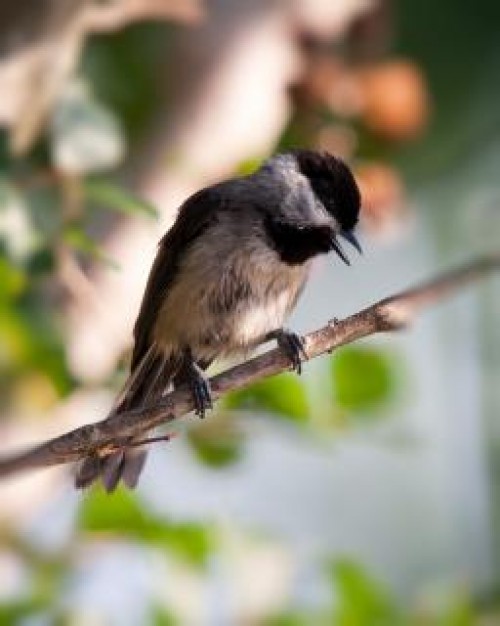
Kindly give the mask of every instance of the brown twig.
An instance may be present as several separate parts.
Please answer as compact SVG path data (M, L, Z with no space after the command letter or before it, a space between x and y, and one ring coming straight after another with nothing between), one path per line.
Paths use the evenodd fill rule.
M130 438L138 438L159 425L171 422L194 409L191 395L187 389L178 389L168 395L160 402L152 406L117 414L96 423L83 426L44 443L28 451L0 458L0 478L26 469L49 466L77 461L89 455L102 453L120 447ZM309 360L313 358L364 337L381 332L396 331L409 325L422 308L436 303L472 282L479 280L492 271L500 269L500 254L485 257L421 285L380 301L340 321L333 320L321 329L311 332L304 339ZM210 380L214 400L230 391L237 390L261 379L287 370L290 365L288 359L280 349L276 348L228 370L214 377Z

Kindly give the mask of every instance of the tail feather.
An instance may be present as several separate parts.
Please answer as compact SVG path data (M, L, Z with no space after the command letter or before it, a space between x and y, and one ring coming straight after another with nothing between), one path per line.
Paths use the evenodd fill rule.
M144 449L138 449L136 448L125 451L121 477L124 483L131 489L135 488L145 463L147 455L147 451Z
M161 397L168 389L179 367L178 360L159 355L152 345L139 364L129 376L117 398L109 416L150 404ZM135 487L145 463L147 453L145 449L136 447L124 448L101 456L97 455L85 458L76 472L75 485L78 489L86 488L100 478L107 492L114 492L121 479L130 489Z
M100 475L102 470L101 465L101 459L96 455L85 457L81 463L77 471L75 478L75 487L78 489L84 489L91 485Z
M115 414L122 411L127 410L144 403L143 397L145 393L151 385L150 378L159 369L162 359L156 352L154 343L152 344L142 359L134 370L132 370L116 398L112 408L109 414Z
M109 493L115 490L121 479L131 489L135 488L146 459L147 453L146 449L130 448L118 451L109 455L103 459L100 474L104 488Z
M125 451L122 449L110 454L102 459L100 471L100 476L105 490L109 493L114 491L120 481L123 471L123 467L125 463Z

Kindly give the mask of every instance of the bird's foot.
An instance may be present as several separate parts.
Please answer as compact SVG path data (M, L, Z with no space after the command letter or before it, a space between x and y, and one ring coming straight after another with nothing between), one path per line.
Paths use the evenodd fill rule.
M309 359L305 349L304 339L295 333L284 329L280 329L273 332L269 338L273 338L276 339L278 345L288 357L291 363L292 369L300 375L302 371L302 361Z
M195 407L195 412L200 418L204 418L207 410L212 409L212 397L210 385L202 370L195 362L191 362L189 366L186 370L187 382L192 394Z

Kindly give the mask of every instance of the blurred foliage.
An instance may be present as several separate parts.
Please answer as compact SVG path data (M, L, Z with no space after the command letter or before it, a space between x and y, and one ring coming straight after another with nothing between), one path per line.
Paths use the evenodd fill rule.
M379 409L386 409L393 400L398 390L398 381L396 377L396 369L394 361L394 356L380 349L354 346L342 349L331 360L331 371L333 379L335 401L339 408L347 411L371 413Z
M304 422L308 418L309 408L305 386L295 374L281 374L258 382L242 390L228 394L224 401L224 407L228 410L235 409L251 411L262 411L298 423Z
M44 379L53 390L54 400L67 394L77 385L67 366L61 326L56 311L69 294L61 272L61 264L68 255L84 268L89 259L117 268L117 262L105 254L95 233L104 211L117 214L156 217L156 210L123 186L111 171L125 156L127 145L120 132L123 126L129 142L141 136L154 109L158 50L165 45L164 34L169 30L163 26L149 24L129 28L109 36L92 38L84 52L78 79L70 83L60 100L49 131L27 157L14 159L8 155L6 133L0 131L0 399L4 409L21 397L15 389L23 389L33 407L44 408L46 395L37 393L38 387L23 382Z
M244 434L238 424L237 417L221 409L215 414L210 416L210 419L202 420L189 429L188 440L198 459L208 466L215 468L223 468L234 463L240 459L243 452Z
M95 97L90 86L81 80L74 80L67 85L58 102L53 114L50 132L50 144L52 164L57 169L73 175L97 172L118 166L124 158L126 146L119 119Z
M198 564L206 562L205 556L199 561L201 551L207 556L214 546L195 551L179 549L179 540L171 540L172 525L160 517L144 514L143 505L121 492L112 496L111 513L101 511L109 507L107 497L96 489L80 509L77 533L70 543L56 550L39 550L20 536L11 535L10 543L15 545L26 566L30 567L30 580L24 595L16 599L0 602L0 626L23 626L28 618L41 619L40 623L68 625L78 623L77 617L64 595L72 581L67 577L77 568L83 553L82 548L96 541L114 536L121 542L130 541L149 547L157 547L164 556L185 559L187 564L194 565L199 576L210 576L207 568L199 569ZM495 602L476 607L464 591L458 590L418 601L397 599L381 582L375 579L360 565L349 559L334 559L325 568L326 593L321 608L291 608L280 613L275 613L254 623L264 626L481 626L496 624L500 616L500 608ZM165 626L184 623L176 615L165 608L160 594L156 603L153 597L147 624ZM175 525L175 534L181 529L184 525ZM190 529L184 537L193 537Z
M241 460L244 453L246 434L243 424L245 419L254 420L257 415L285 421L296 427L302 432L320 432L321 436L344 434L346 427L353 426L362 427L367 423L388 418L402 392L405 380L399 357L394 352L380 347L361 345L345 347L331 355L324 364L329 375L322 377L322 384L317 397L313 397L307 381L292 373L286 373L260 381L241 390L231 392L222 399L209 419L195 422L188 432L188 441L197 459L214 468L224 468ZM324 414L317 415L320 406Z
M172 26L162 23L146 23L133 25L120 31L102 36L96 35L89 40L84 50L80 63L80 72L92 85L97 98L107 105L122 123L129 141L137 139L150 127L152 119L157 111L160 104L165 102L165 91L168 92L168 74L165 70L163 59L168 58L167 52L171 41Z
M395 607L387 592L377 583L366 575L358 566L348 561L340 561L333 564L331 574L332 580L338 599L334 611L333 622L341 626L372 624L390 624L396 626L402 622L399 612Z
M104 254L97 233L105 230L112 221L133 215L146 220L156 215L155 209L129 191L118 168L157 121L156 115L168 106L169 78L165 62L172 39L170 26L150 23L135 25L110 34L92 36L86 44L76 76L60 100L49 129L29 155L16 159L9 155L6 133L0 131L0 405L2 416L29 396L40 409L79 388L67 365L62 324L57 311L70 295L62 277L61 261L67 254L84 273L90 262L117 264ZM499 135L498 110L500 84L496 77L500 56L498 33L499 3L414 2L403 0L397 4L393 41L356 40L352 34L344 42L317 43L308 50L310 66L301 85L294 86L294 115L277 148L308 146L336 151L351 158L375 162L364 166L371 188L380 183L382 202L364 202L371 212L394 216L385 206L404 199L404 186L399 170L410 180L435 177L439 172L481 151ZM152 511L148 503L121 489L111 496L95 488L82 498L73 535L60 550L39 549L16 532L1 538L1 546L16 553L28 573L23 593L0 604L0 626L34 623L26 619L35 615L40 623L73 624L60 605L77 569L81 555L91 543L119 539L188 563L204 576L212 555L219 547L219 537L211 524L172 521ZM460 595L434 610L398 600L354 562L336 561L327 568L329 607L308 610L292 608L265 621L272 626L469 626L500 623L498 610L476 608L466 596ZM226 468L240 459L245 450L244 414L262 413L296 427L298 433L314 427L315 400L306 381L285 373L229 395L220 404L219 413L194 426L187 437L198 459L211 467ZM327 373L318 402L328 414L385 418L401 390L399 357L379 346L344 348L323 361ZM371 114L342 110L329 89L348 80L372 99ZM396 76L409 99L395 109L386 84ZM177 622L166 609L152 605L151 624L166 626ZM246 174L259 165L260 157L242 162L237 173ZM360 63L359 47L373 48ZM409 120L407 101L416 105ZM391 55L408 60L392 64ZM427 95L432 94L430 109L426 109Z
M151 612L151 616L150 620L151 626L175 626L179 623L175 618L162 607L155 607Z
M29 574L22 594L14 599L0 601L0 626L15 626L25 624L25 620L30 617L41 619L43 624L73 624L76 618L68 604L65 592L73 582L81 562L81 556L91 551L93 545L101 543L109 548L114 540L121 543L127 542L154 550L166 559L173 559L203 576L207 571L206 565L217 544L216 531L208 524L198 524L190 522L174 522L149 510L145 503L129 491L121 489L109 496L101 488L94 488L87 493L79 505L72 534L56 548L39 547L21 532L0 529L0 549L4 546L15 553L22 566ZM158 597L158 604L151 607L151 623L160 626L178 623L160 603L162 597Z
M122 488L109 495L102 489L97 487L87 493L80 507L78 518L78 529L88 537L95 538L102 536L126 538L153 545L182 557L193 564L200 565L204 564L214 546L213 535L208 526L194 523L173 523L155 515L146 508L131 491Z
M73 225L66 227L61 240L75 253L80 253L84 258L88 258L106 264L110 267L115 269L119 269L117 262L105 253L99 244L83 230L80 226Z
M87 201L93 205L97 205L100 209L116 211L120 213L131 215L143 213L152 217L158 217L158 212L151 204L123 189L109 180L93 179L89 179L84 182L84 190Z
M405 174L417 182L428 178L435 179L438 174L446 172L472 158L480 158L485 146L499 140L498 108L500 101L500 86L496 78L500 54L496 25L500 19L500 5L492 0L482 0L476 7L469 3L457 3L452 0L444 0L436 12L434 4L427 1L415 3L410 0L399 0L397 10L397 26L393 48L395 52L405 54L416 60L425 71L433 98L433 114L431 131L415 145L404 147L397 156L398 165L404 168Z
M329 568L331 606L328 610L312 612L292 611L273 616L265 622L266 626L479 626L487 624L495 624L499 614L494 606L485 610L476 610L469 599L464 593L449 594L439 602L437 607L430 605L405 606L391 594L384 586L367 574L362 567L350 560L335 560Z

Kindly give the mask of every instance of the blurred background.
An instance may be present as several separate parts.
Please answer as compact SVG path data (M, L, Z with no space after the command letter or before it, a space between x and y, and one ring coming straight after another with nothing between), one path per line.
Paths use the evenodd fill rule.
M339 153L352 164L364 197L360 234L365 252L349 269L330 256L319 264L290 325L302 333L498 246L500 238L500 5L494 0L476 2L389 0L40 0L0 4L0 431L2 454L104 417L126 373L133 322L158 239L169 226L181 201L197 189L232 174L251 172L269 154L292 147L307 147ZM483 626L500 624L500 381L499 278L492 278L426 314L409 333L365 340L307 365L302 379L285 374L223 399L206 420L182 419L173 426L178 438L154 448L138 489L107 496L98 487L82 494L72 488L73 470L66 466L27 474L0 483L0 625L389 626L396 625Z

